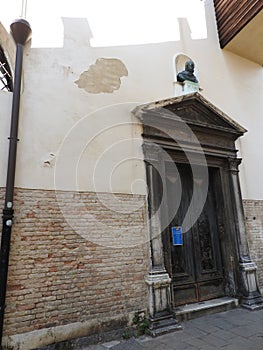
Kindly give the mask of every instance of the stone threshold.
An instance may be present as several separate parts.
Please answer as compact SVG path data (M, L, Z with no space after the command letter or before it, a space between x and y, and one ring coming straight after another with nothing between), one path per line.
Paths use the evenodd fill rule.
M200 302L191 304L187 304L182 306L176 307L174 310L176 317L176 319L180 322L203 316L210 314L226 311L238 307L239 305L238 299L229 297L221 297L223 298L218 298Z

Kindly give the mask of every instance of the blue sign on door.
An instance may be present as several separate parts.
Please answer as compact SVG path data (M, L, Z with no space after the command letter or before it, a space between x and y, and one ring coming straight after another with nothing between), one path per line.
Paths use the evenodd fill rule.
M174 226L176 227L172 227L172 239L173 245L177 246L179 245L183 245L183 239L182 230L182 226Z

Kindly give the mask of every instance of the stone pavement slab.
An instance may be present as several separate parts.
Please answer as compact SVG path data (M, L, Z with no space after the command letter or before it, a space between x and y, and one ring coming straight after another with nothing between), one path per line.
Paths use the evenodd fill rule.
M114 347L113 349L116 350L142 350L145 348L134 338L132 338L124 342L122 342L115 346Z
M263 350L263 310L255 311L251 311L241 308L202 317L181 323L184 329L154 338L146 336L138 338L132 338L126 341L120 339L115 342L107 343L84 347L80 350L104 350L108 349L115 350L202 350Z
M93 345L89 346L82 349L95 350L106 350L104 349L106 348L101 345Z
M109 342L103 343L103 345L106 349L110 349L114 347L116 348L118 344L119 346L120 341L111 341Z

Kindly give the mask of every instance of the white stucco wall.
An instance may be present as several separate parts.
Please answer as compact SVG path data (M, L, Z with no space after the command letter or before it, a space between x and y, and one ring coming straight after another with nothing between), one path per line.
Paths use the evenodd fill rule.
M263 188L260 184L263 165L259 163L262 143L261 131L263 126L262 114L263 110L263 72L261 66L220 49L218 40L212 0L206 0L205 5L208 38L192 40L186 20L181 20L181 39L168 42L136 45L97 47L90 47L91 34L87 18L63 18L64 30L64 41L62 47L46 48L34 48L29 45L25 48L23 89L21 99L21 108L16 186L28 188L63 189L145 193L144 179L145 175L141 147L141 128L129 113L136 105L173 96L174 69L173 60L175 54L181 52L192 58L196 63L203 95L220 109L246 128L248 132L237 145L244 162L241 171L242 190L244 198L263 199ZM118 59L126 68L129 73L120 77L121 81L120 87L111 93L91 93L75 84L83 73L100 58L107 59ZM1 135L0 164L2 169L6 169L7 148L8 142L4 141L11 107L10 93L0 92L0 125ZM0 172L0 186L5 185L5 171ZM99 72L97 82L104 78L103 72ZM110 84L112 77L108 77L106 83ZM116 75L120 72L117 68Z

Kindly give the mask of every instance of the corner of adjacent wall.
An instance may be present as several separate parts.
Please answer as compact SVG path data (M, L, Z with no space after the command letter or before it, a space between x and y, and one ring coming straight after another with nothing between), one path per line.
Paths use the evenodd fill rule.
M258 275L259 285L261 292L263 289L263 252L262 248L263 244L263 200L244 199L243 202L244 209L246 222L247 231L250 253L252 260L256 263L258 270Z

